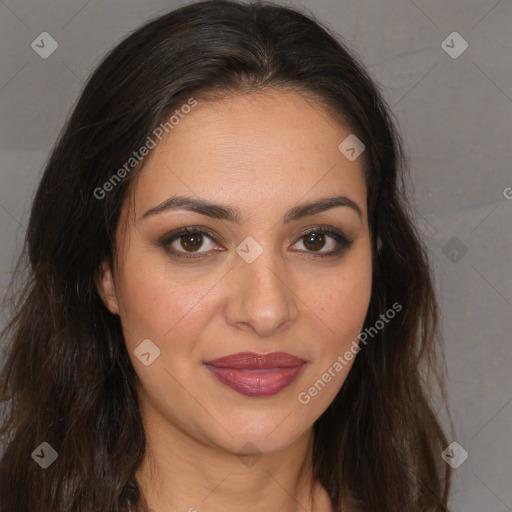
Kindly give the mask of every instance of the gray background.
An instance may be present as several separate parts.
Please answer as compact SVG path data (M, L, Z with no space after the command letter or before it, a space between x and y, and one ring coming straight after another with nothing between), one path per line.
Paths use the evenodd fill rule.
M510 369L512 350L512 274L510 270L512 200L505 197L512 186L512 2L508 0L417 0L367 1L317 0L303 5L346 40L377 80L396 116L410 157L413 200L419 225L429 249L442 313L449 379L450 406L457 431L456 440L470 455L454 472L452 511L512 512L512 376ZM32 195L49 151L88 75L108 49L145 20L182 4L174 1L108 0L45 0L0 0L0 157L0 285L3 292L22 241ZM45 30L58 41L59 47L48 59L42 59L30 45ZM455 30L468 42L468 49L455 60L443 49L442 42ZM458 43L447 41L458 50Z

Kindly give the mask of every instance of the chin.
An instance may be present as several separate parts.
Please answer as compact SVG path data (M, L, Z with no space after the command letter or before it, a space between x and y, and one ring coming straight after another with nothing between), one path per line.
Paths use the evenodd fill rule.
M259 420L253 417L252 421L248 420L247 424L238 425L232 425L229 429L230 435L222 430L222 440L218 440L221 445L226 449L234 453L238 453L242 455L248 455L256 453L267 454L278 452L286 448L307 432L308 428L306 425L302 428L295 423L288 417L283 421L284 417L270 422ZM293 425L293 430L289 430L291 425Z

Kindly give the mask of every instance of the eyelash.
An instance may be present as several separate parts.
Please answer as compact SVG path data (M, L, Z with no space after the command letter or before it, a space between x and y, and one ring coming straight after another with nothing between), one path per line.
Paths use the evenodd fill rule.
M159 245L161 246L169 253L180 258L197 259L210 256L206 253L198 253L201 255L190 255L191 253L177 251L169 246L176 240L183 235L190 234L199 234L204 235L215 243L218 243L215 237L210 231L200 227L191 226L178 229L166 235L159 241ZM328 252L320 253L316 253L313 251L305 251L314 257L332 257L338 255L347 249L352 245L353 240L349 239L340 231L334 228L322 227L310 229L302 234L299 238L296 243L302 239L313 233L318 234L326 234L335 240L339 245L337 249Z

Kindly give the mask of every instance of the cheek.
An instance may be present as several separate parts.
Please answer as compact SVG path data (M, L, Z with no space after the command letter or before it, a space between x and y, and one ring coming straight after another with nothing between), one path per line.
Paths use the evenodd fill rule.
M356 329L358 334L367 312L371 293L371 280L354 282L350 280L341 280L339 289L334 289L329 293L317 298L317 302L322 320L342 339L346 339L347 335L353 334Z
M362 330L371 297L372 279L371 258L367 252L362 251L347 263L336 275L332 275L328 286L308 290L308 304L312 305L310 318L312 323L315 343L312 345L314 362L302 388L297 397L298 402L305 407L299 409L304 418L318 418L332 402L346 379L356 358L359 341L358 336Z
M193 337L193 331L197 328L196 324L187 321L187 317L193 310L197 313L201 306L201 298L205 291L203 282L177 280L175 276L169 275L168 271L161 270L157 266L132 264L128 262L125 266L121 278L122 286L120 290L120 314L128 347L132 349L144 339L148 338L163 348L163 344L169 344L179 331L182 349L186 344L186 340Z
M323 323L324 329L330 334L323 339L335 348L339 348L351 343L355 338L357 342L357 336L362 328L371 297L372 277L371 259L366 253L356 260L356 264L351 264L341 269L337 276L331 276L328 287L321 289L310 290L308 294L308 302L317 316L319 322Z

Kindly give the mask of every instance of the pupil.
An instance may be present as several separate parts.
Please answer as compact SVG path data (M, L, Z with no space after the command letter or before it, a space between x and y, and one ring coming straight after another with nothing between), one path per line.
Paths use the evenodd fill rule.
M308 249L317 250L321 249L323 247L324 243L324 236L321 234L314 233L310 233L310 234L306 236L305 244ZM308 244L310 244L313 246L308 247Z
M193 234L186 234L181 237L181 243L183 247L187 250L193 251L197 251L201 247L202 243L202 235L198 233Z

